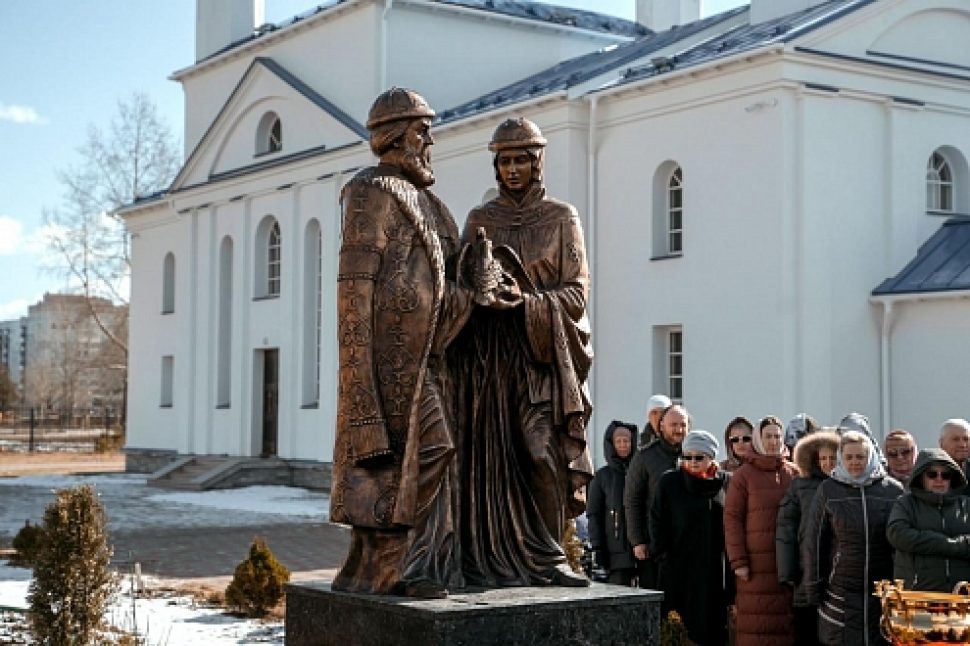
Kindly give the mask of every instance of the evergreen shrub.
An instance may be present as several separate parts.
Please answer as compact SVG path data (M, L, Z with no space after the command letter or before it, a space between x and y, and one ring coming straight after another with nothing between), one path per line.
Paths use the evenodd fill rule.
M56 500L45 509L41 538L34 560L34 577L28 589L28 618L33 636L38 643L54 646L80 646L96 643L106 607L116 586L116 580L108 568L112 553L107 541L105 511L90 484L56 491Z
M284 595L285 585L290 580L290 571L278 561L262 538L255 537L249 551L249 556L236 567L232 581L226 589L225 596L226 604L231 608L252 617L262 617L277 605Z
M42 527L31 523L28 519L24 525L17 533L12 542L15 553L11 561L12 565L20 567L33 567L39 549L43 534Z

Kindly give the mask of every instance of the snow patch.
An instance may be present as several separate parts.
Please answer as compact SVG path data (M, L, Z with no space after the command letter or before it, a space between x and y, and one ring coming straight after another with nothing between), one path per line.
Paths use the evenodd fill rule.
M155 502L185 504L228 511L240 511L314 518L322 522L328 519L329 503L329 496L297 488L281 486L252 486L239 489L212 490L201 492L162 492L149 496L148 500Z

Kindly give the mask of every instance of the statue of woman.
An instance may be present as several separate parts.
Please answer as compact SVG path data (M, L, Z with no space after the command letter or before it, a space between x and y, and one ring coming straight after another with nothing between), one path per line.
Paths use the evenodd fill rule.
M571 205L546 197L542 176L545 139L536 124L522 118L507 120L497 128L489 145L500 190L498 198L470 211L462 237L464 251L459 268L462 278L476 290L476 309L450 352L458 395L459 472L461 476L460 539L465 584L488 586L557 585L588 586L588 580L569 569L561 543L565 522L583 512L585 503L577 493L593 475L586 448L585 429L591 410L586 384L592 358L586 309L589 281L582 230L576 210Z

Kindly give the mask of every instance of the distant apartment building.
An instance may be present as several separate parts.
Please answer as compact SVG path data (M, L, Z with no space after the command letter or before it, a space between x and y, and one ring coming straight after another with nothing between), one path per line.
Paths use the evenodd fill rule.
M127 338L127 307L115 305L106 299L94 299L90 303L81 295L46 293L42 300L29 308L28 315L21 320L21 363L20 384L24 403L30 406L61 409L113 406L121 408L125 377L125 360L123 351L110 341L98 321L114 334Z
M20 389L25 355L25 333L26 317L4 321L0 321L0 366L7 374L10 380Z

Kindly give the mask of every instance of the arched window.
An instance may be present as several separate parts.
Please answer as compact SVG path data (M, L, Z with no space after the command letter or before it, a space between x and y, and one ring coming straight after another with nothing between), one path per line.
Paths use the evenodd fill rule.
M683 172L681 166L675 162L668 160L660 165L655 172L653 180L652 219L652 253L654 258L662 258L683 255Z
M954 190L953 173L951 165L947 159L940 151L936 151L931 156L928 162L926 174L927 189L927 210L938 211L954 211Z
M164 258L163 265L162 305L161 314L167 314L174 313L175 309L175 258L173 253L169 252Z
M268 298L277 297L281 294L282 244L281 230L277 220L272 216L266 216L257 227L255 242L255 298Z
M281 118L274 112L267 112L261 118L257 127L256 140L256 151L257 155L271 153L281 151L283 142Z
M668 253L673 254L682 252L683 178L682 170L679 166L671 173L668 183L667 189Z
M267 281L266 294L272 296L278 296L280 292L281 264L281 237L279 223L275 221L269 233L267 252Z

